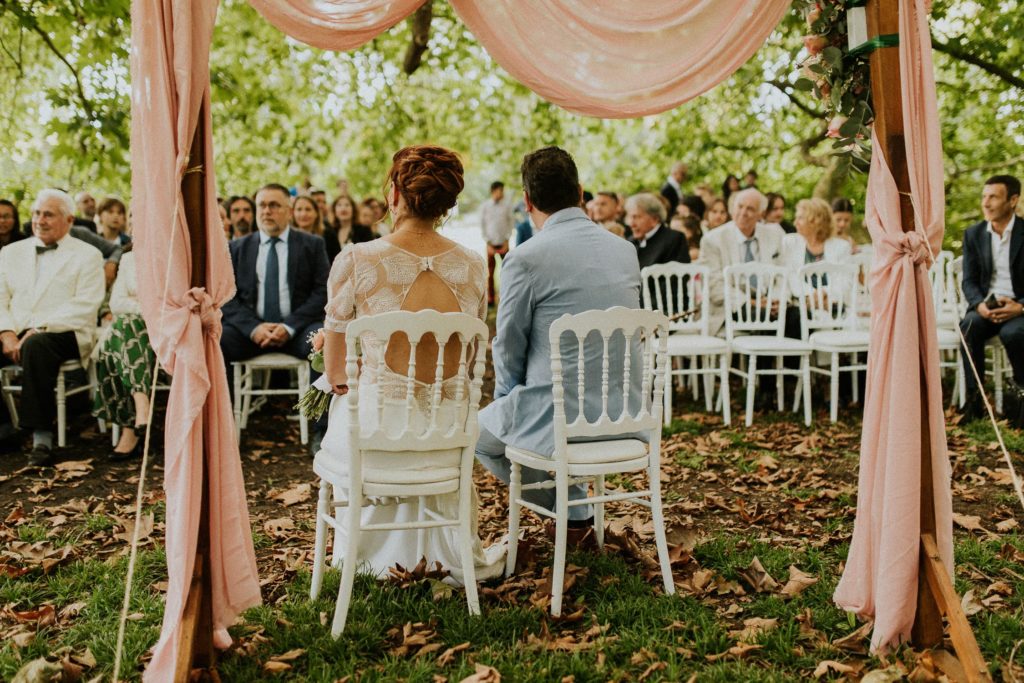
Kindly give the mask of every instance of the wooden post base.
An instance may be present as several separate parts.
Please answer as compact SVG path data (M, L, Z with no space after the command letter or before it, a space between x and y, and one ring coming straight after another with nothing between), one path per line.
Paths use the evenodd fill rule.
M940 612L948 621L950 638L968 681L972 683L992 683L986 664L948 573L941 560L934 534L924 533L921 537L921 573ZM915 644L929 646L934 643L919 643L915 637Z

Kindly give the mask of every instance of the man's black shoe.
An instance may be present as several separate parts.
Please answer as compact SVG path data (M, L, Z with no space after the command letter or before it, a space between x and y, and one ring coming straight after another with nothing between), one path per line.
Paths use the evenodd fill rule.
M28 463L32 466L43 467L50 466L53 461L53 456L51 448L41 444L33 447L28 456Z
M983 418L987 415L987 411L985 407L983 399L980 393L972 393L967 396L965 404L961 410L964 417L965 421L971 421Z

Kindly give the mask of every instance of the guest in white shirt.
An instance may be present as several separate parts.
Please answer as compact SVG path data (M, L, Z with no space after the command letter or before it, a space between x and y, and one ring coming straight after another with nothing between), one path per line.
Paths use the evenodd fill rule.
M765 223L760 220L767 206L767 198L754 187L733 193L730 199L730 210L733 220L709 232L702 238L700 262L709 267L709 325L713 334L721 333L725 322L724 299L725 295L724 270L727 266L751 262L779 265L781 254L782 240L785 234L779 225Z
M39 467L52 462L53 431L56 409L54 392L60 367L66 360L87 360L95 340L97 314L105 292L103 257L97 249L69 235L74 219L75 205L71 197L62 191L49 189L41 191L33 205L32 226L34 237L11 244L0 251L0 342L2 346L0 365L20 364L23 372L20 417L21 426L33 431L33 445L28 462ZM0 438L15 436L5 407L0 408Z
M1024 380L1024 247L1024 219L1014 216L1021 190L1021 181L1014 176L998 175L988 179L983 187L982 208L984 220L968 228L963 239L963 292L969 309L960 324L966 343L964 358L967 394L966 414L971 418L982 417L984 410L977 384L967 359L972 358L979 374L985 376L985 342L998 334L1007 353L1013 372L1010 388L1014 395L1020 395Z
M509 251L509 240L515 228L515 223L512 203L504 197L504 184L500 181L495 181L491 186L489 199L482 204L481 211L481 233L487 245L488 286L488 304L495 304L494 280L497 256L503 258Z

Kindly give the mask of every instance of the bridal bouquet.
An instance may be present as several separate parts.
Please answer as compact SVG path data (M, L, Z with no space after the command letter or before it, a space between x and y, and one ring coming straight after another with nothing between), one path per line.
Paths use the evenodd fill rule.
M319 381L313 383L295 406L307 419L315 421L328 410L333 393L327 381ZM323 331L319 330L318 332L311 334L309 340L312 350L308 357L312 369L319 373L324 373L325 367L323 353L324 338Z

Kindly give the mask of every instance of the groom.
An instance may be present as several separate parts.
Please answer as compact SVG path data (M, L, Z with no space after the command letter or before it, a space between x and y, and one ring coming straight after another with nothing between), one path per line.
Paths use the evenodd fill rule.
M554 451L553 407L549 328L559 316L615 306L638 307L640 279L637 255L634 246L590 220L581 208L582 192L575 163L568 153L557 147L546 147L525 156L521 168L526 208L538 232L530 240L510 252L502 267L502 290L497 313L497 329L492 351L495 374L494 401L479 412L480 435L475 454L483 465L507 485L510 477L510 462L505 456L506 445L550 457ZM569 507L570 531L588 529L593 522L590 506L580 505ZM555 491L551 488L522 492L525 500L554 510ZM551 474L523 467L522 484L551 480ZM588 496L585 484L570 489L570 500ZM600 388L595 396L585 396L586 406L595 401L600 412Z

